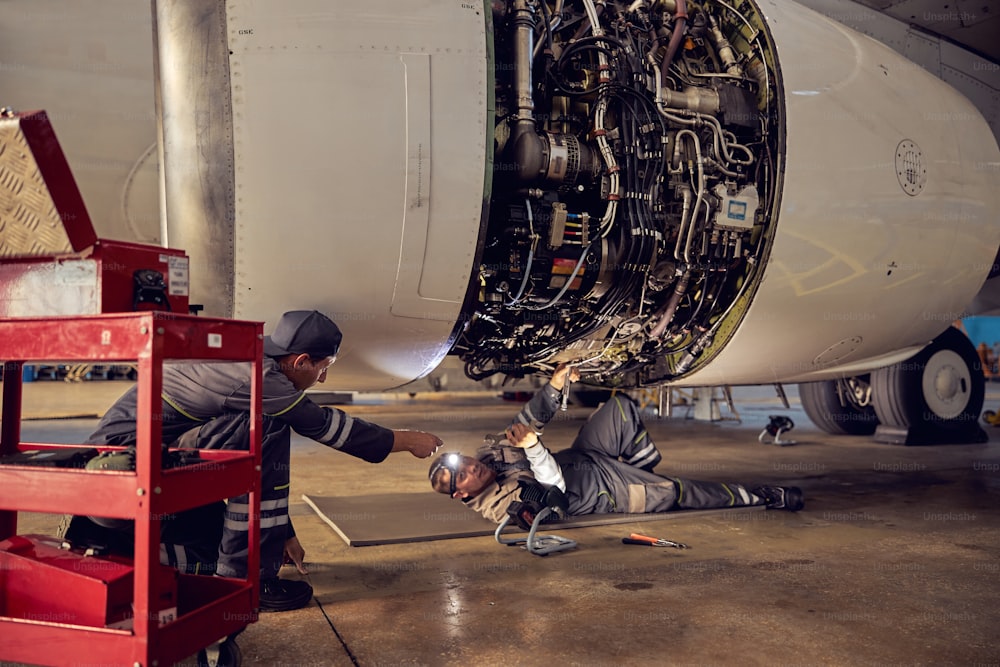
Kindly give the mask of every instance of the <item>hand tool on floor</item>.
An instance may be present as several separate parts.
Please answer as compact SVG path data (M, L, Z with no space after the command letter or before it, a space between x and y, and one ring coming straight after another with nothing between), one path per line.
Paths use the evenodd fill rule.
M686 544L664 539L647 536L635 533L633 533L627 538L623 538L621 543L626 544L645 545L650 546L669 547L681 549L691 548Z

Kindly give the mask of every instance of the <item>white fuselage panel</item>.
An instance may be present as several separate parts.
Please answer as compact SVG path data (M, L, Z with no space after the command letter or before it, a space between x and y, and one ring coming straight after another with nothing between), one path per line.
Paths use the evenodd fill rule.
M483 11L463 8L462 3L431 3L418 12L400 12L400 4L387 0L338 7L322 0L299 0L284 3L228 2L235 162L235 317L273 321L287 308L315 308L328 313L344 330L342 353L329 383L353 389L380 389L404 383L431 371L445 356L473 268L483 208L488 129L487 43ZM350 22L337 13L350 12Z

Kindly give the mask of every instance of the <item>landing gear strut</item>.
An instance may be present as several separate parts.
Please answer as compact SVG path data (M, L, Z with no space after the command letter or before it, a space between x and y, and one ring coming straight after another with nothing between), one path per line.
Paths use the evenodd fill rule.
M818 428L832 435L870 435L874 433L878 424L878 418L871 404L870 378L866 375L859 377L799 384L799 394L803 408L809 418Z

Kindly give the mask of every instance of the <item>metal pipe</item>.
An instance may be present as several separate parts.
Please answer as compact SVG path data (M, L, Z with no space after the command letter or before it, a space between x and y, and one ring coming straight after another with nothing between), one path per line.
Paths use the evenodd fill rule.
M650 338L656 339L662 336L673 317L680 300L686 292L690 280L691 270L687 268L675 284L675 288L668 303L664 309L662 317L650 333Z
M678 234L674 252L674 259L681 260L681 251L682 241L687 226L688 218L691 209L692 193L690 188L685 185L678 187L681 191L683 201L681 221L678 230Z
M532 59L535 24L535 19L533 11L527 0L515 0L513 23L515 27L515 44L514 53L515 79L514 84L517 107L517 127L516 132L522 132L529 128L534 132L534 106L532 92Z
M661 70L661 87L665 87L666 81L667 71L680 45L686 25L686 21L688 17L686 10L686 0L676 0L677 8L674 16L675 22L670 41L668 44L667 51L660 66Z
M740 76L743 74L742 69L739 65L731 45L722 32L714 15L709 12L708 16L710 28L709 33L719 56L726 68L726 72L731 75Z

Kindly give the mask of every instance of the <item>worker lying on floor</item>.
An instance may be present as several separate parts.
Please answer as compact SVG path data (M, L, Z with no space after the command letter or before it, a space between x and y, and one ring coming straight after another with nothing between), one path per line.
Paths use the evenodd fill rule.
M551 420L560 405L560 394L567 380L579 379L576 370L560 364L549 382L530 399L503 434L488 436L474 458L449 452L434 459L428 472L434 490L451 495L498 524L511 515L525 528L525 523L513 509L527 497L535 501L549 487L558 487L566 496L568 515L600 513L647 513L686 509L703 509L763 505L770 509L797 511L804 506L802 491L796 487L758 486L751 488L741 484L699 481L663 476L651 472L662 457L647 433L636 404L628 396L616 394L598 409L581 429L571 447L551 454L538 438L543 426Z
M436 435L419 431L393 430L349 416L341 410L318 406L308 398L304 390L324 380L339 351L342 335L336 324L319 311L287 311L276 324L273 334L265 337L262 392L264 418L262 422L262 478L260 530L261 610L284 611L306 606L313 594L309 583L277 577L286 556L304 574L304 553L288 517L290 441L292 430L329 447L370 462L381 462L392 452L407 451L421 459L432 455L442 443ZM162 442L175 447L247 450L249 446L250 408L250 363L194 363L163 366ZM178 514L161 522L161 561L185 571L243 578L247 575L249 497L243 496ZM106 412L88 444L129 446L136 443L137 389L132 387ZM132 521L77 516L62 536L72 541L110 539L126 534L131 541ZM95 458L88 467L134 469L134 450L130 462L127 453ZM112 535L93 535L103 527Z

